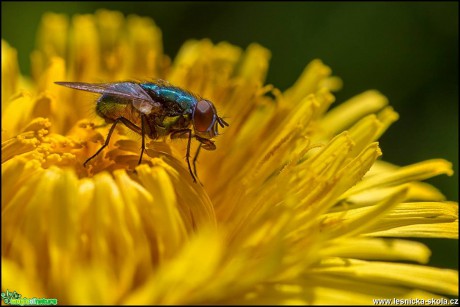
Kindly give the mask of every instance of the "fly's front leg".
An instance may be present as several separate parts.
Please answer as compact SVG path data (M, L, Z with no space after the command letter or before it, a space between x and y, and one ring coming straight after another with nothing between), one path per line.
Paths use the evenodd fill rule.
M196 164L201 148L206 149L204 150L209 150L211 151L216 149L216 147L215 143L211 140L197 136L194 137L200 142L200 143L195 154L193 161L193 171L196 178L198 178L196 166Z
M189 129L182 129L180 130L176 130L171 132L170 137L172 139L176 139L181 138L181 139L185 138L189 138L190 137L189 132L191 133L191 130Z
M216 149L216 145L215 144L212 140L204 138L197 136L194 137L202 144L203 149L207 150L212 151Z
M196 165L197 159L201 149L202 145L202 143L200 143L194 157L193 162L193 171L196 178L198 178L196 167Z
M186 156L187 164L194 183L198 182L197 181L195 177L192 172L192 170L190 164L190 148L191 144L192 132L189 128L188 131L188 135L189 133L188 142Z
M171 139L182 138L188 137L188 141L186 155L186 159L189 171L192 178L195 183L197 182L196 178L193 173L192 170L190 162L190 151L192 135L192 130L190 129L180 129L182 130L177 130L172 132L170 136Z

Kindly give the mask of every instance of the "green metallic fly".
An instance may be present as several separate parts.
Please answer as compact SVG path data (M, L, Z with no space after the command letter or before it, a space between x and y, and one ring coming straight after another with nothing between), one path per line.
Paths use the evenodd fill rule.
M186 157L188 169L195 183L197 177L196 166L196 161L201 148L208 150L215 150L216 146L211 139L218 135L218 126L224 127L229 125L222 118L217 115L217 111L212 102L180 88L171 85L165 81L161 81L141 83L135 82L95 83L69 82L55 82L56 84L79 90L102 94L96 102L96 113L108 123L112 124L104 144L98 151L84 162L84 166L101 152L108 145L113 132L117 124L121 122L129 128L142 136L142 146L138 164L141 164L145 146L145 135L154 140L162 136L170 135L170 139L181 138L188 138ZM193 173L190 163L190 151L191 141L193 137L200 143L193 160Z

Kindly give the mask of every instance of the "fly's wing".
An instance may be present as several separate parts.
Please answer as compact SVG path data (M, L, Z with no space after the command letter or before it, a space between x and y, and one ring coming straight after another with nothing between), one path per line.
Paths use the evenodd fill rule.
M131 100L137 105L148 105L152 108L160 108L161 106L159 103L154 101L145 91L142 87L135 83L131 82L107 83L94 83L72 82L55 82L56 84L79 90L102 94L105 95L110 95Z

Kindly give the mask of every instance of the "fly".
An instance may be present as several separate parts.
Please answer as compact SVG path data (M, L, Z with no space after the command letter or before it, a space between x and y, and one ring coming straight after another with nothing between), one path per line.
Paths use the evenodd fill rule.
M145 135L154 140L162 136L170 135L170 139L181 138L188 138L186 154L186 160L191 177L195 183L197 177L196 166L196 161L201 148L208 150L216 150L216 145L211 139L218 135L218 126L225 127L229 124L217 115L217 111L212 102L178 87L173 86L166 82L161 81L140 83L128 81L124 82L102 83L64 82L55 82L56 84L79 90L101 94L96 103L96 113L108 123L112 124L104 144L98 151L84 162L84 166L101 152L108 145L113 132L117 124L121 122L130 129L142 136L142 146L138 164L141 164L145 146ZM193 173L190 162L190 149L192 137L200 143L193 160Z

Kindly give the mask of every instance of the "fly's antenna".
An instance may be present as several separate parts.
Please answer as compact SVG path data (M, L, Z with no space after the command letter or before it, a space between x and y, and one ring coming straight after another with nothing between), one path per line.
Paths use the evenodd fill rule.
M217 120L220 126L223 128L226 126L228 127L229 125L223 118L219 117L217 117Z

